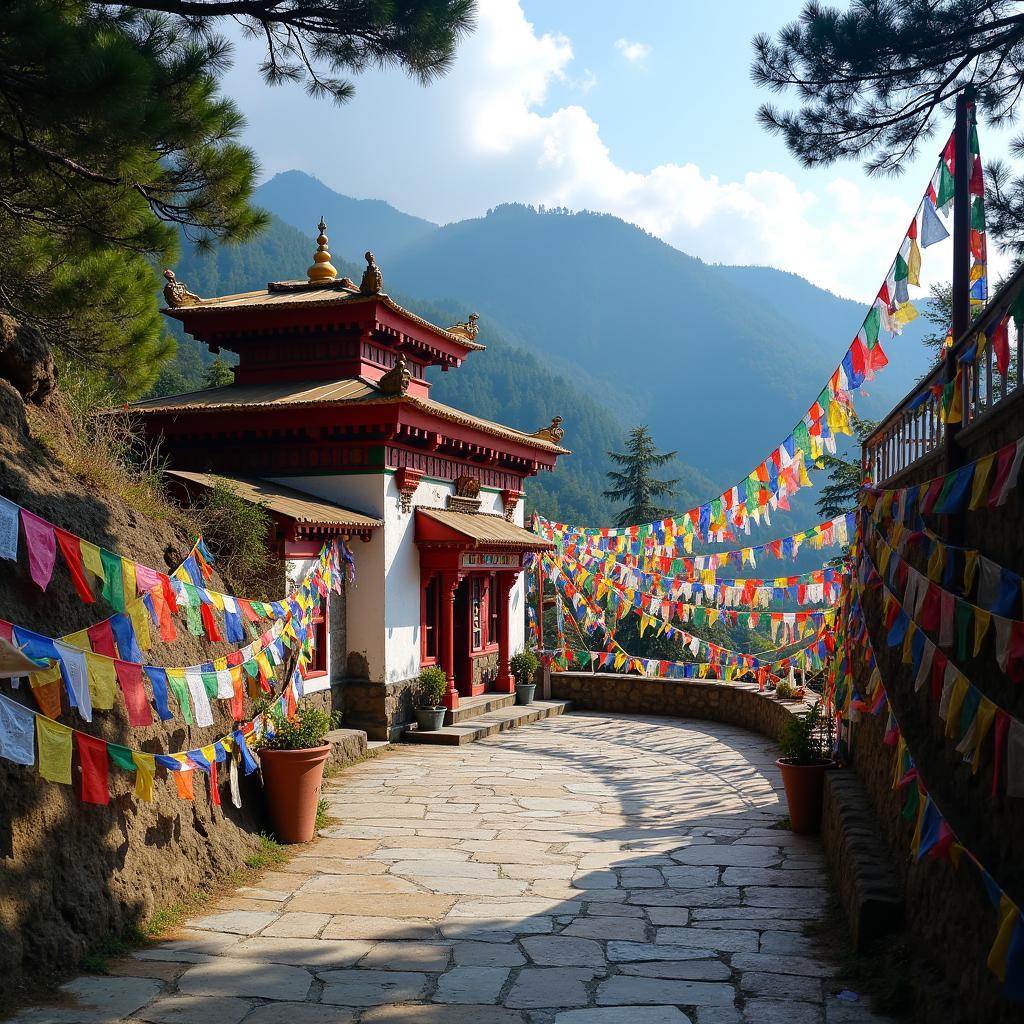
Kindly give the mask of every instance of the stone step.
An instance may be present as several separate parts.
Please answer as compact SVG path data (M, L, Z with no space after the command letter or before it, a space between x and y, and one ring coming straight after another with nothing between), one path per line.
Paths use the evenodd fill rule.
M447 745L460 745L473 742L487 736L533 723L539 720L562 714L571 710L571 702L554 700L550 701L535 701L531 704L523 706L510 706L486 713L458 724L446 726L439 730L430 732L419 732L414 725L406 729L403 735L403 741L424 744Z
M445 720L445 725L459 724L474 718L515 705L515 693L501 693L493 692L471 697L460 697L459 707L446 713Z

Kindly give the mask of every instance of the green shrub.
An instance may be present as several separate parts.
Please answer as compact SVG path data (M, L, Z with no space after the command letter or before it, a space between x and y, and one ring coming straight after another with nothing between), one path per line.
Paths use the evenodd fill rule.
M528 684L532 682L535 673L540 663L538 657L531 651L526 650L516 654L510 659L510 670L518 682Z
M273 723L274 735L269 738L265 733L258 743L258 747L274 750L302 750L323 746L328 731L341 725L341 716L339 712L332 713L313 707L297 708L292 719L286 718L274 701L274 705L268 709L265 705L261 712Z
M447 678L444 671L438 667L429 667L422 670L419 676L417 694L417 705L422 708L431 708L440 706L444 695L447 689Z
M827 724L822 713L821 702L817 701L805 715L791 715L785 724L780 742L780 748L784 759L791 764L802 765L816 764L831 758L831 746Z
M775 691L776 695L781 698L792 698L794 694L795 690L794 686L786 679L780 679L776 686Z

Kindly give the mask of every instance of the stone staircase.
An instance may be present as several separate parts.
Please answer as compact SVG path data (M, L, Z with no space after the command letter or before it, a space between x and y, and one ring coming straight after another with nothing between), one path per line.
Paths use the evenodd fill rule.
M540 720L562 714L571 709L571 702L558 700L536 700L530 705L516 706L514 694L489 693L477 697L462 698L457 709L447 712L443 729L430 732L419 732L415 724L408 727L402 735L405 742L441 745L460 745L473 742L484 737L533 723Z

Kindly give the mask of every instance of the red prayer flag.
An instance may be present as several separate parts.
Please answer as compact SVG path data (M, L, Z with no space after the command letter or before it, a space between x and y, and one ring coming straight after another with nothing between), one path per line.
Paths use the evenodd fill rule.
M115 669L118 682L123 694L130 724L134 727L143 727L153 724L153 714L142 683L142 665L115 659Z
M873 347L869 351L870 368L872 372L880 370L888 364L888 359L879 341Z
M178 607L175 593L169 576L162 576L161 583L164 599L171 612L176 614L178 611Z
M221 801L217 778L217 762L215 758L211 758L210 762L209 781L209 787L211 800L214 805L221 806Z
M78 749L79 763L81 769L80 788L80 797L83 802L104 805L109 804L109 764L106 741L76 731L74 734Z
M975 155L971 176L969 183L969 194L976 196L984 196L984 189L982 163L980 155Z
M994 329L990 337L996 359L999 372L1004 378L1008 371L1010 359L1010 352L1008 336L1008 317L1004 317Z
M88 628L87 632L93 652L116 659L118 653L116 649L110 620L106 619Z
M84 603L90 604L95 602L96 598L92 591L83 563L81 553L80 540L77 536L59 528L55 528L56 540L67 565L74 586L79 596Z
M1005 752L1006 740L1011 720L1008 712L1000 708L996 709L994 721L994 747L991 795L993 799L997 796L1003 758Z
M56 556L54 526L25 509L21 509L21 516L28 549L30 574L34 582L45 592L51 578Z
M200 607L201 620L207 637L211 642L221 642L224 638L220 635L215 617L210 606L203 602Z

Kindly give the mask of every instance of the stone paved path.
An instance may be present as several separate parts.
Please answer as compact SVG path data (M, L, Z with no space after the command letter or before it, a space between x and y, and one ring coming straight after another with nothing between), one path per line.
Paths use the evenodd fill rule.
M140 952L116 967L119 977L81 977L67 988L81 1003L76 1009L33 1009L18 1017L19 1024L87 1024L123 1020L153 1024L662 1024L862 1024L879 1020L862 1004L839 1003L831 994L829 959L802 932L825 900L820 844L771 827L784 812L772 743L737 729L715 724L576 713L462 748L402 748L344 771L325 791L338 823L284 867L194 920L175 938Z

